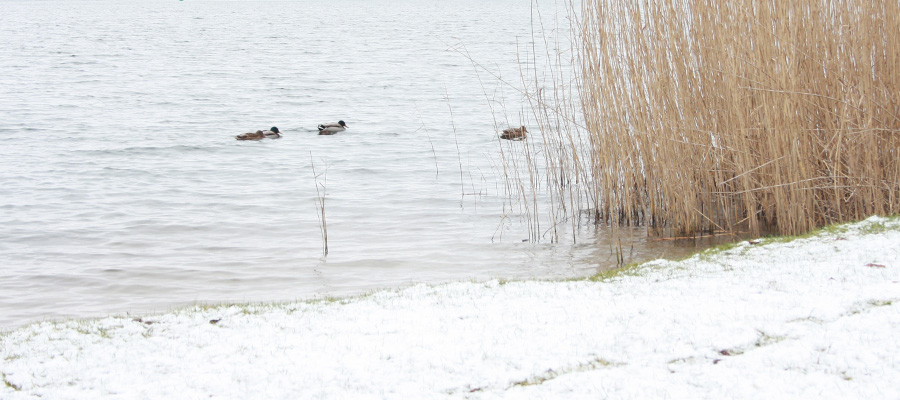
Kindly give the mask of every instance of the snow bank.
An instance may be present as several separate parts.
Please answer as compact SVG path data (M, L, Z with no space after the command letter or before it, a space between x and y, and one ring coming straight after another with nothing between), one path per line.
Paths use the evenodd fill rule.
M603 281L450 283L436 286L423 285L343 300L192 308L144 318L113 317L97 320L38 323L7 333L0 340L0 399L200 399L392 399L463 398L480 399L569 398L900 398L900 221L873 217L862 222L830 230L815 237L785 242L744 243L724 252L698 255L680 262L657 260Z

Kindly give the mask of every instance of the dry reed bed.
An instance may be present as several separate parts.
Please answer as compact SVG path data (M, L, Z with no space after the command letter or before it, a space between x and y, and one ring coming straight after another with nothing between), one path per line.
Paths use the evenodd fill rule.
M588 159L580 159L578 150L562 151L571 159L554 161L553 171L577 175L596 218L615 224L645 224L671 227L681 232L736 229L744 225L753 233L771 229L783 234L801 233L823 224L860 219L873 214L897 214L900 208L900 2L894 1L763 1L584 0L576 27L576 61L586 132L574 135L566 129L541 129L545 136L552 131L555 149L582 140L589 146ZM544 127L549 116L535 106Z

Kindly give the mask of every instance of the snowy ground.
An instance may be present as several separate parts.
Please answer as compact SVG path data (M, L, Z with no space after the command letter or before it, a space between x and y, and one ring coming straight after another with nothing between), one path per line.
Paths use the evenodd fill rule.
M113 317L98 320L37 323L0 336L0 399L203 399L397 399L458 398L484 399L681 398L900 398L900 220L873 217L863 222L830 229L812 238L744 243L724 252L701 254L681 262L655 261L602 281L454 283L436 286L422 285L342 300L197 308L141 318Z

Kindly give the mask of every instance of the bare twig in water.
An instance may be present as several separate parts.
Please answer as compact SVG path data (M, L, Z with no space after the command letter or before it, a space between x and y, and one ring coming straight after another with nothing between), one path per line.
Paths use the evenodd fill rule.
M436 179L439 175L439 171L437 158L435 149L430 134L426 125L422 119L421 112L420 112L416 103L414 103L415 108L416 106L416 111L421 123L421 125L419 129L423 129L425 132L432 150L436 173Z
M321 174L322 178L322 182L319 182L319 174L317 174L314 161L310 152L310 157L317 195L316 199L317 211L317 217L320 223L320 229L323 241L323 254L327 256L329 251L328 248L327 221L326 223L325 205L326 196L327 174L328 166L325 162L325 171Z
M445 86L445 99L446 99L451 118L451 125L453 130L455 143L458 157L459 170L460 178L461 194L461 198L460 202L462 207L462 202L465 195L465 190L463 176L463 170L462 166L461 157L457 135L457 131L455 125L452 107L450 103L449 97L449 93Z

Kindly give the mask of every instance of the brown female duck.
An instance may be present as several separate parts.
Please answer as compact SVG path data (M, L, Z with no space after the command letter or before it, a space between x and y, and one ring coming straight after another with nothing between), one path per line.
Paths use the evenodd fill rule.
M238 140L261 140L265 138L276 139L282 137L281 133L278 128L273 126L268 130L264 131L260 130L239 135L235 137Z
M505 129L502 133L500 137L501 139L512 140L522 140L526 138L527 130L525 126L522 126L518 128L511 128Z

